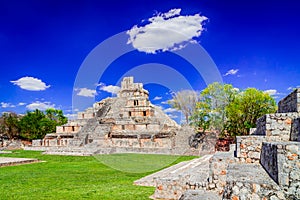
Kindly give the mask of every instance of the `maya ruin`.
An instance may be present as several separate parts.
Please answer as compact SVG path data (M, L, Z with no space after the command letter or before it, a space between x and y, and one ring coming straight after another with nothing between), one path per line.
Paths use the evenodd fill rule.
M152 186L156 188L155 192L150 198L155 199L173 199L188 200L205 199L252 200L256 199L267 200L296 200L300 199L300 89L295 90L278 103L278 112L267 114L257 120L257 128L251 130L251 134L247 136L236 136L236 144L230 145L230 152L215 152L210 150L214 148L215 140L206 140L200 149L191 148L188 144L188 136L193 134L193 130L181 127L171 119L159 108L151 104L149 100L149 93L144 89L142 83L133 83L133 77L125 77L121 84L121 89L116 98L108 98L96 103L85 111L78 113L78 119L71 121L64 125L57 127L56 133L47 134L44 139L34 140L31 147L26 147L27 150L42 150L49 154L74 155L85 155L119 153L149 153L154 154L205 155L199 158L183 162L135 181L134 184L142 186Z
M206 155L200 158L184 163L181 163L136 181L135 184L140 185L157 187L152 197L154 199L169 199L192 200L210 199L247 200L300 200L300 89L296 89L290 94L278 103L278 109L277 113L267 114L257 120L257 128L252 130L252 134L248 136L236 136L236 144L231 145L230 152L217 152L212 155Z
M121 84L121 89L116 97L103 99L102 101L94 103L93 107L88 108L83 112L78 112L77 120L71 120L66 124L56 128L56 133L48 133L43 140L33 140L32 146L25 149L38 150L45 150L47 154L78 155L86 155L116 153L150 153L186 155L199 155L199 150L190 148L186 139L188 134L193 134L193 130L187 127L183 128L181 127L158 107L152 104L149 100L149 92L143 88L143 83L134 83L133 77L125 77ZM214 144L208 141L208 146L206 145L204 153L214 150Z

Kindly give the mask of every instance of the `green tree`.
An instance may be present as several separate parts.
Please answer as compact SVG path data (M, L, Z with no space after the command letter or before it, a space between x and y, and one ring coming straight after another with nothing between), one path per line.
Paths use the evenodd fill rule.
M47 133L51 133L55 132L56 126L58 126L67 123L67 118L64 116L62 111L61 110L51 109L46 109L45 113L37 109L34 111L28 111L24 117L20 120L19 125L21 132L21 136L22 138L30 140L35 139L40 139L44 137Z
M200 97L201 101L207 104L208 108L205 110L209 110L210 126L211 129L214 129L219 131L220 132L224 131L225 125L227 120L226 117L226 113L225 109L233 100L239 91L231 85L229 84L222 84L217 82L213 82L215 83L210 84L201 92Z
M44 137L45 134L42 129L42 125L41 121L45 118L45 114L41 111L37 109L34 111L26 111L28 112L24 115L20 121L20 126L21 134L20 134L22 138L32 140L32 139L36 139Z
M50 108L45 111L47 118L51 120L56 122L59 126L60 125L67 123L67 117L64 116L62 110L52 109L54 108Z
M250 128L256 127L256 123L257 119L264 115L268 113L272 113L276 111L276 103L274 99L268 94L262 91L260 91L254 88L249 88L244 91L240 92L226 108L226 115L227 119L226 126L227 133L233 136L240 135L248 135Z
M209 129L211 122L210 112L210 108L208 104L205 102L201 102L201 101L196 103L196 107L194 112L190 118L190 124L194 126L197 132L200 132L205 133L206 130Z

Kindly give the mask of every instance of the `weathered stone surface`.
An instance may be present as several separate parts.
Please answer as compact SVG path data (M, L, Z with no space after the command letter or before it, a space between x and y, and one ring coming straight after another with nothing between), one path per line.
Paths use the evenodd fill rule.
M240 199L252 199L255 197L259 197L258 199L265 197L268 198L276 191L280 191L280 189L277 185L269 176L259 164L249 164L236 163L232 164L229 164L228 169L228 174L227 176L225 190L223 198L226 199L232 199L237 196Z
M4 157L0 157L0 167L15 165L26 164L40 162L40 161L36 159L26 158L18 158Z
M221 200L221 197L217 194L211 191L192 190L188 190L181 196L179 200Z
M257 129L249 136L236 137L235 153L231 151L226 153L216 152L209 161L209 167L208 169L209 175L208 179L202 177L196 182L190 180L190 187L176 188L176 192L169 187L163 186L173 183L168 175L157 185L162 186L155 190L160 192L159 196L152 196L156 199L178 199L178 196L174 196L174 192L177 194L183 194L180 199L208 199L211 192L218 195L213 197L229 200L252 200L256 199L267 200L296 200L300 199L300 145L299 141L300 119L299 113L300 97L295 98L295 94L298 95L300 91L299 89L279 103L279 113L265 115L257 121ZM196 186L199 182L201 187ZM236 157L233 157L234 153Z
M297 138L299 134L299 126L294 127L293 128L292 123L300 117L300 113L296 112L293 112L289 113L285 113L267 114L257 120L257 126L256 131L251 135L258 135L271 136L278 137L278 140L289 141L292 135Z
M294 193L294 189L293 185L297 185L300 180L300 170L297 165L299 161L300 157L300 150L299 152L300 143L296 142L273 142L271 143L263 143L262 155L261 160L261 164L273 179L273 180L277 182L280 187L284 189L286 196L294 195L298 200L300 197L300 193L296 194ZM299 186L298 187L300 190Z
M182 194L187 190L198 190L201 188L205 189L211 187L217 187L212 182L210 187L208 181L209 173L209 161L212 155L207 155L200 158L189 161L183 162L168 168L161 171L145 177L134 182L134 184L138 185L147 186L155 186L156 188L155 192L152 196L152 198L157 199L179 199Z
M200 145L198 149L191 149L188 144L188 139L190 135L194 134L194 130L190 128L181 127L158 107L153 105L149 100L149 92L143 88L142 83L133 83L133 77L125 77L121 84L121 89L116 98L108 98L96 103L84 112L78 112L78 119L71 121L64 125L57 128L56 133L47 134L43 140L34 140L31 147L27 147L26 149L46 150L50 154L58 154L71 155L75 154L78 149L78 155L90 155L98 153L102 153L104 148L113 148L116 152L155 153L186 155L195 155L213 153L216 137L212 137L208 133L208 137L204 138L204 142Z
M295 90L283 99L278 103L278 112L281 113L296 112L300 112L300 88L299 88Z

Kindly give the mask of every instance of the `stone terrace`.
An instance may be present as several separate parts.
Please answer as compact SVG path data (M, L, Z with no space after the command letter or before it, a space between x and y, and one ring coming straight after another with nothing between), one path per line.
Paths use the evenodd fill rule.
M18 158L4 157L0 157L0 167L16 165L26 164L40 162L40 161L36 159L26 158Z
M143 185L155 186L156 190L152 198L155 199L178 199L182 200L207 199L253 200L300 200L300 88L296 90L279 102L277 113L266 115L257 120L257 128L248 136L241 136L236 138L236 145L231 145L231 152L218 152L208 157L207 156L187 162L178 164L155 174L139 180L134 184Z

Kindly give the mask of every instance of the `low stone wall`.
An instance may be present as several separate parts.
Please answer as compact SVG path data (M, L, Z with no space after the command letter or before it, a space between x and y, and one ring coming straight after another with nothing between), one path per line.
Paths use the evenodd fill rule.
M229 151L231 152L216 152L216 154L210 159L210 163L209 168L210 169L209 174L209 181L208 188L206 189L218 191L217 192L219 195L223 194L225 185L226 185L227 169L229 164L235 162L234 156L233 155L233 151Z
M265 169L274 181L278 183L278 169L277 150L277 145L273 145L275 144L273 143L264 142L262 146L261 157L260 162Z
M300 118L297 118L293 120L292 127L291 135L290 140L292 141L296 141L300 142Z
M295 90L283 99L278 103L278 113L298 112L300 112L300 88L299 88Z
M295 112L293 113L283 113L267 114L257 120L257 126L256 131L252 134L254 135L275 136L280 136L280 140L287 141L289 141L292 128L291 129L293 120L299 118L300 114Z
M179 199L184 192L185 191L188 189L190 189L188 185L184 184L187 182L188 178L189 177L180 177L182 178L174 179L167 179L169 178L157 179L156 178L155 183L157 186L155 192L153 196L156 199L165 199L165 197L168 197L168 199ZM199 189L198 187L196 188L192 188L195 189Z
M236 156L239 161L243 163L259 163L260 158L260 154L262 145L262 142L267 140L268 139L264 136L255 136L251 135L253 136L237 136L236 139Z
M37 140L32 140L32 146L37 147L38 146L42 146L42 139L35 139Z
M122 138L118 139L116 138L112 138L111 141L111 147L130 147L153 148L172 148L172 138L165 138L147 139L128 138Z
M287 199L300 199L300 143L296 142L274 142L272 143L263 143L261 162L262 165L268 173L278 184L283 190Z

